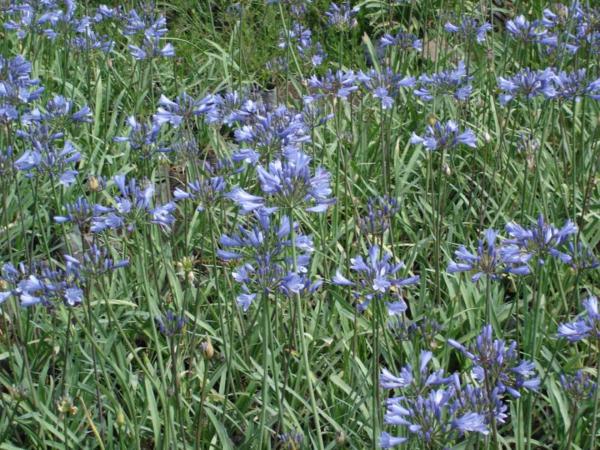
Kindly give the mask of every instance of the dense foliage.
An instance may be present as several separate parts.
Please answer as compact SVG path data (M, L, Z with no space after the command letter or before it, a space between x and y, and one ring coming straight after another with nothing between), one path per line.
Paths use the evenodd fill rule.
M41 448L235 448L594 449L600 447L600 314L599 309L600 169L600 10L593 2L394 0L283 0L131 2L106 5L70 0L8 0L0 8L0 449Z

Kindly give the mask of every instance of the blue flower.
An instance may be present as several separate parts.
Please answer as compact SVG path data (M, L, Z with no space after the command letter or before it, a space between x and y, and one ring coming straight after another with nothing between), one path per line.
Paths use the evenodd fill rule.
M171 227L175 220L173 213L177 206L172 202L153 206L155 192L153 184L149 184L142 190L135 178L128 179L123 175L116 175L113 179L121 194L116 196L112 200L113 206L95 205L90 231L97 233L110 229L119 229L127 225L128 231L133 231L137 222L159 224L165 231L170 231Z
M432 352L422 351L419 356L419 366L416 371L409 363L401 369L400 376L395 376L386 369L382 370L380 386L385 389L400 389L401 395L397 397L391 397L386 402L386 412L384 418L385 424L403 427L409 433L407 437L395 438L385 432L381 434L380 444L384 449L410 441L427 448L443 448L447 447L468 432L476 432L485 435L489 433L487 415L478 411L487 408L486 400L480 397L474 402L465 397L464 392L472 393L474 389L469 385L463 390L460 385L458 374L445 377L443 370L432 371L427 368L432 360ZM471 399L477 398L471 395Z
M440 122L436 122L433 126L427 125L426 133L422 136L413 133L409 142L416 145L423 144L427 150L431 151L438 150L451 150L462 144L472 148L476 148L477 142L475 135L472 130L468 129L461 133L457 125L454 121L450 120L444 124Z
M394 99L398 94L401 87L410 87L414 86L415 81L413 77L402 77L396 74L388 67L385 67L379 72L373 69L366 73L361 71L358 75L358 79L373 96L380 101L384 110L393 107Z
M298 224L291 224L287 215L275 221L272 211L262 208L254 211L255 222L247 227L239 226L239 233L231 235L223 234L220 239L221 248L217 253L220 258L229 261L239 261L240 263L231 274L234 280L242 285L242 293L237 296L238 305L246 312L258 294L266 296L280 292L285 295L298 294L305 291L311 292L318 288L320 283L312 283L308 278L307 273L311 254L314 250L312 239L308 236L298 233ZM290 238L292 225L294 229L294 242ZM293 258L292 245L296 250L296 259Z
M57 178L60 183L68 187L75 182L75 177L78 172L68 166L81 160L81 154L70 141L65 140L61 149L58 142L63 136L63 133L53 133L45 123L41 123L33 122L28 130L18 130L17 136L25 139L32 148L25 151L21 157L15 161L15 168L26 173L26 177L33 177L36 173L50 176L53 180Z
M462 245L455 253L458 262L451 261L446 269L448 273L472 271L476 272L471 279L473 282L477 282L483 275L493 280L498 279L501 273L505 271L519 275L525 275L531 273L527 264L528 258L523 257L519 258L510 258L508 268L504 268L500 265L507 262L501 256L503 248L499 250L496 246L497 237L497 233L494 229L489 229L484 232L484 239L479 241L479 243L476 254L470 252Z
M140 157L144 159L148 159L156 153L162 153L169 152L171 149L162 145L159 140L160 126L158 122L144 121L138 121L135 117L131 116L127 118L127 123L130 128L129 135L116 137L114 139L115 142L127 142L133 150L139 153Z
M208 178L204 178L194 181L188 182L187 191L177 187L173 193L173 195L176 201L179 201L191 199L198 202L197 211L204 211L207 206L213 205L223 196L226 186L224 177L220 176L215 176Z
M351 259L352 280L344 277L338 270L332 280L334 284L342 286L351 286L355 298L360 301L357 308L363 312L374 298L382 298L388 294L395 298L402 300L397 291L398 288L415 284L419 282L420 276L411 276L404 278L399 278L396 274L404 267L404 263L392 264L390 260L392 256L391 253L381 251L378 245L372 245L369 250L369 255L366 261L360 256ZM398 305L392 302L392 313L396 314Z
M516 97L521 96L529 100L539 95L543 95L547 98L554 98L557 94L552 82L555 78L554 72L550 69L534 71L526 67L511 78L498 77L498 86L503 92L499 97L499 101L503 106Z
M417 88L413 91L414 95L425 101L431 101L437 96L451 95L456 99L460 101L464 101L468 99L472 92L472 87L470 83L472 77L467 74L465 67L464 61L460 61L455 70L442 71L431 75L424 74L419 77L416 84Z
M16 121L19 117L19 113L18 108L23 105L27 105L40 97L45 88L39 86L39 80L31 78L32 67L30 62L20 55L8 59L0 54L0 123L6 123Z
M84 197L79 197L75 202L66 205L67 215L65 216L54 216L54 221L59 224L68 223L75 223L80 230L86 230L93 216L93 208Z
M409 439L405 437L399 437L393 436L386 432L382 432L380 436L379 447L385 449L389 449L404 443Z
M153 117L153 122L159 126L168 123L176 128L183 123L191 125L194 117L209 114L214 107L214 97L210 95L200 99L196 99L184 92L174 101L169 100L165 95L161 95L158 104L157 112Z
M0 304L12 296L19 299L21 307L29 307L40 304L47 306L51 305L53 301L59 301L68 306L76 306L83 301L83 292L78 284L78 280L73 278L70 273L60 269L53 269L46 263L35 262L28 266L22 263L15 267L9 263L3 265L0 275L0 280L4 290L0 292ZM8 286L7 290L4 286Z
M308 155L296 150L291 150L286 152L282 159L278 159L270 163L267 169L261 166L257 166L257 175L263 192L266 196L269 204L291 208L304 208L309 212L324 212L334 201L330 198L332 191L330 185L330 173L319 166L312 175L309 166L311 159Z
M395 47L399 48L403 50L413 50L417 52L421 52L423 44L421 39L419 39L415 34L401 32L393 35L386 33L380 38L380 42L379 44L380 48L384 49L388 47Z
M568 100L580 101L581 97L586 95L596 100L600 100L600 78L590 82L587 78L586 69L581 69L569 73L562 71L556 73L552 79L556 93L556 98Z
M330 25L342 29L349 29L355 27L357 24L356 16L360 10L360 6L351 7L350 2L346 1L340 5L339 5L334 2L331 3L325 14Z
M568 265L575 270L592 270L600 267L600 262L596 256L593 253L591 248L587 247L580 241L575 245L573 241L569 241L566 249L562 251L555 248L550 248L549 253L553 256L560 259L564 263Z
M510 35L517 39L527 42L537 42L540 38L546 34L546 30L541 27L540 21L529 22L523 15L519 15L514 19L506 21L506 28Z
M576 342L585 339L594 339L600 341L600 316L597 297L591 296L583 301L584 310L585 310L580 319L573 322L560 324L558 328L558 337L564 338L571 342Z
M85 282L88 278L96 277L115 270L129 266L129 259L124 259L116 261L112 258L109 248L103 247L99 247L95 244L93 244L81 254L74 256L66 254L64 256L66 263L66 272L76 278Z
M593 382L589 374L581 370L577 370L573 375L560 374L560 383L562 388L565 392L567 399L573 404L578 404L578 403L592 398L597 387L596 383Z
M453 347L459 350L469 359L473 362L473 378L482 385L495 390L499 396L507 393L516 398L521 397L520 390L536 391L539 387L540 381L536 374L533 362L519 359L516 342L512 341L507 345L503 340L493 339L491 324L484 326L475 343L467 348L455 340L449 339L448 343Z
M230 199L236 203L242 208L241 212L245 214L261 208L265 206L265 201L263 197L257 196L250 194L240 187L236 187L229 193L224 196Z
M329 69L321 79L315 75L311 76L307 81L308 87L317 92L305 97L305 102L311 102L324 96L328 96L337 97L343 99L347 99L350 94L358 90L356 74L351 70L345 71L339 70L334 73Z
M506 230L510 237L503 242L503 246L501 250L502 258L508 263L526 261L535 256L540 264L544 264L544 260L547 255L553 255L560 256L558 250L562 245L566 243L569 236L577 233L577 227L572 221L567 220L562 228L558 229L554 225L546 223L542 214L540 214L535 225L528 229L514 222L506 224Z
M486 22L482 24L476 19L471 17L464 17L458 26L448 22L443 26L446 32L459 34L466 41L475 39L479 43L483 43L485 40L487 32L492 30L492 25Z

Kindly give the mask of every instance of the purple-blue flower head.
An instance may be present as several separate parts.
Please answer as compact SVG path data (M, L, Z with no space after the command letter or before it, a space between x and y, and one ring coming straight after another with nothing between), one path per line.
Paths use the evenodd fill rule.
M186 190L177 187L173 193L173 195L176 201L188 200L189 199L198 202L197 211L204 211L207 206L212 206L223 197L226 186L225 180L221 175L208 178L202 178L198 180L189 182Z
M304 98L309 102L324 96L329 96L343 99L347 99L350 94L358 89L356 74L351 70L346 71L340 70L333 72L329 69L322 79L313 74L307 81L308 86L314 93Z
M586 73L586 69L580 69L573 72L560 71L553 76L552 80L556 94L556 98L578 101L584 96L588 96L596 100L600 100L600 78L593 81L589 80Z
M172 202L160 205L154 205L155 190L153 184L148 183L143 189L135 178L126 179L125 175L116 175L113 179L120 193L113 198L110 207L99 204L94 206L94 214L90 229L94 234L110 229L119 229L126 226L129 231L133 230L138 222L158 224L166 231L170 231L175 219L173 214L177 206Z
M541 37L545 35L547 31L542 27L540 21L529 22L522 14L513 19L506 21L506 28L509 34L516 39L533 43L537 42Z
M184 92L173 101L162 94L159 100L157 112L153 117L154 123L160 126L168 123L174 127L179 127L183 122L189 126L193 125L193 118L200 115L208 115L214 107L214 96L210 95L200 99L196 99Z
M484 22L483 24L475 18L469 17L464 17L461 22L457 25L447 22L444 26L445 31L449 33L457 34L462 37L465 41L470 41L475 40L479 43L483 43L485 40L487 32L492 30L491 24Z
M127 142L134 151L139 154L141 158L146 159L150 158L156 153L164 153L171 150L160 143L159 138L160 126L157 122L146 120L139 121L133 116L127 117L127 123L130 128L128 136L121 136L113 138L115 142Z
M16 135L25 140L29 147L13 164L17 170L25 172L27 177L32 177L36 174L46 175L65 186L71 186L75 181L78 171L72 168L81 158L81 154L69 140L63 140L62 148L59 144L64 133L54 133L44 122L32 122L27 130L19 130Z
M456 261L451 261L447 268L447 273L466 272L475 272L471 279L473 282L477 282L483 275L491 279L498 279L500 275L504 270L501 266L502 261L496 245L497 237L497 232L491 228L484 231L484 239L480 239L476 254L468 251L465 246L461 246L455 253ZM528 266L524 264L524 269L518 270L517 272L524 274L529 272Z
M568 400L573 404L577 404L580 402L592 399L597 386L591 378L590 374L582 370L578 370L572 375L560 374L560 384L565 393Z
M596 340L600 342L600 315L598 307L598 300L596 296L591 296L583 301L584 312L581 315L579 319L573 322L563 323L558 326L558 337L566 339L571 342L575 342L586 339Z
M412 77L403 77L394 73L389 67L385 67L379 72L373 69L365 73L361 71L357 76L358 80L362 83L366 90L370 92L380 103L383 109L388 109L393 106L394 98L398 95L400 87L413 87L416 80Z
M457 125L454 121L450 120L445 123L437 122L432 126L428 124L425 134L422 136L413 133L409 143L418 145L421 144L429 151L440 150L452 150L461 144L472 148L476 148L477 142L475 135L472 130L467 128L461 133Z
M380 48L384 49L388 47L394 47L398 48L402 50L413 50L417 52L421 52L423 47L422 40L412 33L407 33L401 32L394 35L387 33L382 36L379 43Z
M460 61L455 70L442 71L431 75L423 74L418 79L414 91L414 95L424 101L432 101L435 97L449 95L460 101L467 101L472 92L472 87L470 83L473 77L468 75L465 66L464 61Z
M541 380L536 375L534 364L529 361L519 359L516 342L512 341L507 345L503 340L493 339L492 325L485 325L473 344L467 347L452 339L447 340L449 344L463 353L473 364L472 374L474 379L482 385L488 386L489 389L495 389L499 395L507 393L516 398L520 397L520 390L537 391Z
M523 97L529 100L537 96L542 95L547 98L554 98L556 95L556 91L552 82L556 76L551 69L540 70L534 71L526 67L511 78L498 77L498 86L502 92L499 97L499 101L503 106L512 100L518 97Z
M330 185L330 173L319 166L312 176L309 165L312 158L300 151L292 150L285 153L284 157L271 162L266 169L261 166L257 166L257 175L268 206L280 206L294 209L303 208L310 212L324 212L334 201L330 198L332 191Z
M332 280L333 283L342 286L348 286L352 287L353 295L360 302L357 308L363 312L374 298L382 298L387 295L394 299L401 298L398 292L398 288L411 285L418 283L420 276L399 277L397 274L405 265L401 262L396 264L391 261L392 255L388 252L380 250L379 246L374 245L370 247L367 259L365 261L362 256L358 256L350 260L351 278L346 278L338 270Z
M286 295L298 294L306 291L311 292L318 287L320 283L313 283L308 280L307 270L314 247L311 238L298 232L298 224L291 224L287 215L277 219L270 210L262 208L254 211L254 221L248 216L251 223L247 226L240 226L238 233L230 235L225 234L220 237L221 248L217 253L220 258L229 261L239 261L240 263L232 273L233 279L242 285L242 292L237 298L238 305L246 312L257 295L267 295L280 292ZM297 250L293 259L292 245ZM294 241L290 240L293 233ZM292 225L295 230L292 234Z
M408 435L404 438L396 438L386 433L382 433L380 442L383 448L391 448L410 440L416 444L424 445L428 448L443 448L451 444L468 432L476 432L485 435L489 433L487 417L478 410L484 410L485 401L465 401L458 374L445 377L443 370L432 371L428 368L433 356L431 352L422 351L419 356L419 365L417 369L408 364L402 367L398 376L383 368L380 378L380 387L387 389L399 389L402 395L391 398L386 401L385 424L402 427ZM474 391L470 385L463 391L470 392Z
M39 98L45 88L39 86L39 80L31 78L32 67L30 62L20 55L8 59L0 54L0 123L16 121L19 116L18 109L20 105L28 104Z
M527 229L517 223L511 222L506 225L506 230L510 237L504 241L500 251L505 262L520 262L524 260L528 260L533 257L537 258L540 264L544 264L544 259L548 254L559 256L558 253L552 250L557 250L566 243L569 237L577 232L577 226L568 219L560 230L552 224L546 223L542 214L540 214L537 221L531 228Z
M333 1L330 5L329 9L325 12L329 25L341 29L349 29L355 27L357 24L356 16L360 10L359 6L352 7L348 0L339 5Z

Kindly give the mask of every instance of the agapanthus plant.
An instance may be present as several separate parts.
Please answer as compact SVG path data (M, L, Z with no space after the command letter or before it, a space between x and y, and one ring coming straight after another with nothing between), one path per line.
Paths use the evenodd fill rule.
M502 258L507 262L521 263L535 257L539 264L543 264L548 255L560 257L558 250L567 243L569 237L577 232L577 226L568 219L560 230L552 224L547 224L542 214L540 214L536 223L530 228L525 228L517 223L511 222L506 225L506 230L509 236L504 242L501 250Z
M538 20L531 22L522 15L520 15L513 19L506 21L506 30L513 38L530 43L535 43L539 41L539 39L545 35L547 31Z
M165 230L170 231L171 227L175 221L174 212L176 208L175 203L171 202L155 206L154 201L155 192L153 184L148 183L143 189L135 178L126 179L125 175L116 175L113 179L120 193L112 199L110 206L98 204L94 206L94 216L89 230L96 233L111 229L117 230L123 228L133 231L137 223L147 223L158 224Z
M508 394L515 398L519 398L522 391L537 391L540 385L540 378L536 376L535 366L533 362L520 359L515 341L510 341L507 346L504 340L493 339L492 327L488 324L483 327L475 342L467 347L452 339L447 340L449 344L458 350L473 363L472 375L475 380L491 392L496 391L498 395Z
M40 304L48 307L52 306L54 301L58 301L70 306L75 306L81 303L83 299L83 292L76 279L61 269L53 268L48 263L35 263L28 265L21 263L16 267L9 263L5 263L2 268L0 278L2 289L0 293L0 304L4 303L10 296L19 299L21 308Z
M401 87L414 87L415 79L409 76L403 77L395 73L388 67L384 67L380 72L372 69L366 73L360 71L357 77L367 91L375 98L379 101L383 109L388 109L392 107L394 103L394 99L398 94Z
M68 140L63 140L64 133L52 131L49 126L44 123L33 122L27 130L19 130L16 135L26 141L27 149L14 163L16 169L25 173L30 178L36 175L47 176L65 186L69 186L75 182L78 171L74 168L76 163L80 161L81 155L72 142Z
M194 200L197 204L196 210L200 212L204 211L208 205L214 205L217 201L223 197L226 187L225 179L221 176L212 176L214 177L201 178L187 183L186 189L178 188L173 192L173 196L176 201L189 200Z
M278 219L271 211L262 208L254 211L254 222L246 226L240 226L238 234L223 234L220 239L222 249L218 250L218 256L225 261L237 261L241 264L232 271L233 278L242 285L242 292L237 298L237 303L246 312L257 296L266 296L280 292L286 295L297 293L307 288L314 291L320 283L310 283L307 272L314 246L310 237L300 233L296 223L292 224L286 215Z
M183 124L189 126L193 126L193 119L198 116L209 114L211 110L214 106L215 100L213 95L208 95L202 98L196 99L183 91L174 101L163 95L159 98L157 111L153 116L153 122L158 125L161 126L167 123L174 127L178 127Z
M245 161L255 165L262 156L279 156L288 151L299 150L302 144L311 141L307 126L304 122L302 114L292 109L281 105L272 110L266 109L263 104L254 105L252 114L245 118L245 124L234 131L234 135L241 148L232 155L233 161Z
M597 387L596 383L592 379L588 372L581 370L577 370L573 375L565 374L561 374L559 379L561 387L566 395L566 398L573 404L577 405L581 402L591 399Z
M356 16L360 10L359 6L352 7L348 0L338 5L335 1L330 4L329 9L325 12L329 25L341 29L350 29L356 26L357 24Z
M345 71L341 70L333 72L329 69L323 77L319 77L312 75L307 81L310 92L309 96L305 96L305 101L310 102L323 97L336 97L342 99L347 99L350 94L358 90L357 80L357 76L354 71L350 70Z
M572 322L564 323L560 324L558 328L558 337L566 339L570 342L577 342L585 339L594 340L600 342L600 313L598 307L598 300L596 296L591 296L584 300L583 303L584 311L578 319Z
M131 148L143 159L148 159L157 153L165 153L172 150L160 141L160 126L158 122L147 120L138 120L133 116L127 117L127 123L130 128L128 136L119 136L114 138L114 142L127 142Z
M403 50L412 50L418 52L422 52L423 45L422 40L415 35L411 33L400 32L394 35L386 33L380 38L379 45L380 48L383 49L390 47L394 47Z
M549 251L551 255L559 259L564 263L570 266L574 270L592 270L600 267L600 262L590 247L584 245L584 243L580 241L576 244L570 239L565 249L560 250L556 248L551 248Z
M470 281L477 282L483 276L493 280L498 279L502 273L506 272L521 275L525 275L531 273L527 262L528 258L522 257L520 260L516 258L511 259L511 263L507 265L501 256L501 252L497 246L497 232L491 228L484 231L484 239L480 239L476 253L468 251L465 246L461 246L455 253L456 261L451 261L447 268L447 273L466 272L475 272Z
M157 15L154 8L150 7L145 10L140 14L135 10L130 10L127 19L123 32L123 35L141 38L139 45L132 44L128 45L131 55L137 60L144 60L159 57L172 57L176 54L173 46L170 42L164 45L161 43L168 31L165 17L161 15Z
M512 100L518 97L524 97L525 99L530 100L542 94L545 98L554 98L556 95L556 91L552 82L555 76L551 69L540 70L534 71L526 67L512 77L508 78L502 77L498 77L498 85L502 93L499 97L500 105L505 105Z
M413 132L409 143L418 145L421 144L429 151L442 150L446 151L455 149L458 145L465 145L474 149L477 145L477 140L473 131L467 128L461 133L458 126L454 121L450 120L444 123L437 121L432 125L427 126L425 134L422 137Z
M359 218L359 225L361 230L366 233L372 235L381 235L390 228L393 217L400 209L400 207L397 199L386 196L370 197L367 201L367 213Z
M561 99L579 102L583 96L587 96L595 100L600 100L600 78L593 81L589 80L585 69L580 69L572 72L561 71L555 74L552 80L556 94L555 97Z
M82 282L86 282L91 279L95 278L118 269L129 266L129 260L125 259L115 260L112 256L109 248L92 244L89 248L77 255L64 255L66 263L66 272Z
M94 213L94 209L85 197L79 197L72 203L65 204L66 215L58 215L54 216L54 221L59 224L72 223L78 227L80 231L87 231L91 223Z
M0 55L0 122L6 123L16 121L19 117L19 107L30 103L39 98L44 89L40 84L39 80L31 78L32 64L22 56L18 55L10 59Z
M482 44L485 40L487 32L492 30L492 26L487 22L482 22L475 18L466 16L456 25L446 21L444 28L446 32L459 35L464 41L475 41Z
M350 273L347 278L338 270L332 280L335 285L351 287L354 298L359 302L357 306L360 311L366 310L373 299L385 300L392 300L386 304L391 315L401 313L407 308L399 292L402 287L413 285L419 282L420 277L416 275L404 277L400 276L398 272L405 267L403 262L393 263L391 253L381 250L378 245L372 245L369 250L366 261L362 256L351 258Z
M451 96L460 101L466 101L472 93L472 86L470 83L473 77L467 74L464 61L460 61L454 70L443 71L429 75L425 73L418 78L414 91L414 95L424 101L432 101L435 97L444 96Z
M60 95L54 95L46 104L45 109L34 108L33 110L22 115L21 119L21 123L26 125L34 123L44 123L54 130L62 130L70 125L80 123L88 123L92 122L92 115L91 110L86 104L77 110L73 102Z
M287 32L287 34L283 32L280 35L278 46L282 49L287 49L289 45L295 49L302 60L307 61L314 67L320 66L323 62L326 56L326 55L320 42L316 42L313 40L311 30L305 27L299 22L294 22L291 27Z
M443 370L432 371L429 367L433 357L432 352L422 351L419 357L419 368L414 368L409 364L402 368L398 376L393 375L389 370L383 369L380 378L380 386L384 389L397 389L401 392L400 396L389 398L386 402L385 424L402 427L407 434L403 436L394 436L386 432L381 433L379 444L381 448L392 448L401 444L413 444L428 449L446 448L460 441L469 433L479 433L486 436L489 432L485 414L474 411L469 404L462 399L460 384L457 375L445 376Z

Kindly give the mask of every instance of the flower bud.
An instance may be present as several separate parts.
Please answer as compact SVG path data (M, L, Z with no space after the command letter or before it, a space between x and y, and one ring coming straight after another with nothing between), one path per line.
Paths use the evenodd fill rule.
M126 420L123 410L119 408L119 410L116 417L116 422L119 427L121 427L125 426Z
M213 346L210 338L206 338L208 339L202 343L200 347L203 355L205 359L209 360L213 358L214 354L214 348Z

